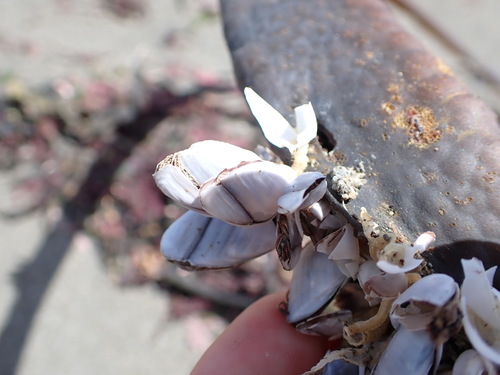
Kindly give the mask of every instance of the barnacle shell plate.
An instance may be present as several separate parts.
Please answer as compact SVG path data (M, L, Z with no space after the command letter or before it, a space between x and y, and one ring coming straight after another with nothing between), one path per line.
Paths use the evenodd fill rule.
M187 149L168 156L156 166L156 170L153 177L157 185L164 194L181 204L187 208L195 210L199 212L203 212L198 194L200 186L208 180L216 176L225 169L234 167L245 161L255 161L260 159L256 154L250 151L227 143L210 140L198 142Z
M294 270L288 298L288 321L292 323L296 323L309 317L320 309L330 300L345 281L346 277L336 265L333 261L329 260L327 255L315 251L311 243L303 249L300 259Z
M162 237L160 246L163 254L167 259L189 269L212 268L221 268L234 266L265 253L274 248L275 234L275 225L270 221L259 225L248 227L239 227L228 224L220 220L201 215L193 211L189 211L171 225L165 232Z
M210 215L233 225L248 225L267 221L276 215L278 208L278 200L286 190L289 185L296 177L296 173L290 167L266 161L257 161L242 164L235 168L221 172L215 179L207 181L200 189L200 197L202 208Z
M373 375L401 374L422 375L427 375L432 365L434 356L434 345L428 334L424 331L413 331L407 330L401 327L392 338L381 357Z

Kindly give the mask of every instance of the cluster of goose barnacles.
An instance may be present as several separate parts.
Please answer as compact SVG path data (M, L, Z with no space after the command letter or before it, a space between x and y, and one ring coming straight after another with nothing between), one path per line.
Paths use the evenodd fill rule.
M364 233L355 235L353 227L324 197L327 187L326 177L318 172L306 172L308 144L317 134L316 118L311 103L295 108L296 126L292 127L285 118L248 87L245 94L250 107L268 141L278 147L288 147L294 161L292 167L263 159L255 153L229 144L215 141L203 141L168 157L158 164L154 177L159 188L169 197L190 210L166 230L161 241L161 249L166 258L187 269L221 268L234 266L275 249L285 270L293 270L286 308L288 321L300 331L336 339L343 338L343 348L329 352L308 374L434 374L444 371L455 375L496 374L500 365L500 292L491 286L496 267L486 270L478 259L462 260L465 278L460 287L450 276L443 274L425 275L423 258L419 254L429 248L435 239L434 232L425 232L411 243L400 242L392 233L382 233L367 211L362 209L360 219ZM455 363L444 364L445 357ZM450 338L454 338L454 345L449 345Z

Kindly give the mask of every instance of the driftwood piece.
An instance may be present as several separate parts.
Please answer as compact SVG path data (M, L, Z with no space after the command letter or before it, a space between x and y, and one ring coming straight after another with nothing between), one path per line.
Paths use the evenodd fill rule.
M347 167L356 167L362 161L367 175L367 183L361 187L357 198L347 202L335 202L356 225L362 206L366 208L377 223L406 239L415 239L418 233L430 230L437 234L436 248L425 255L435 269L461 279L460 257L480 257L487 267L500 263L499 226L500 210L500 185L498 181L498 168L500 160L500 132L497 117L483 102L469 93L442 61L435 57L401 27L385 3L378 0L251 0L221 0L226 38L232 55L236 76L241 87L250 86L291 121L294 107L312 101L320 127L320 142L333 144L335 156ZM500 276L498 271L495 285L500 284Z

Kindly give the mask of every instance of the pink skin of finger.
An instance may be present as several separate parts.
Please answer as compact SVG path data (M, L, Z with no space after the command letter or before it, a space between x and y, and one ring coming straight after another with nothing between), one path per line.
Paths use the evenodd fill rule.
M264 297L253 304L232 322L225 331L204 354L191 373L193 375L235 374L242 375L298 375L308 370L322 358L328 348L325 338L305 335L298 332L287 322L284 314L278 310L280 302L285 301L285 294L281 292Z

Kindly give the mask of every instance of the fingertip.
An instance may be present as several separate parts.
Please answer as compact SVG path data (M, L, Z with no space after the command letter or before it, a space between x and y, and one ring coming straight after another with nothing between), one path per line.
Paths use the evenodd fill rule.
M226 330L206 352L192 371L191 375L200 375L234 373L243 375L257 374L261 375L300 374L308 370L320 360L326 351L326 338L305 335L300 333L286 321L286 316L279 311L279 304L286 299L283 292L267 296L254 303L230 324Z

